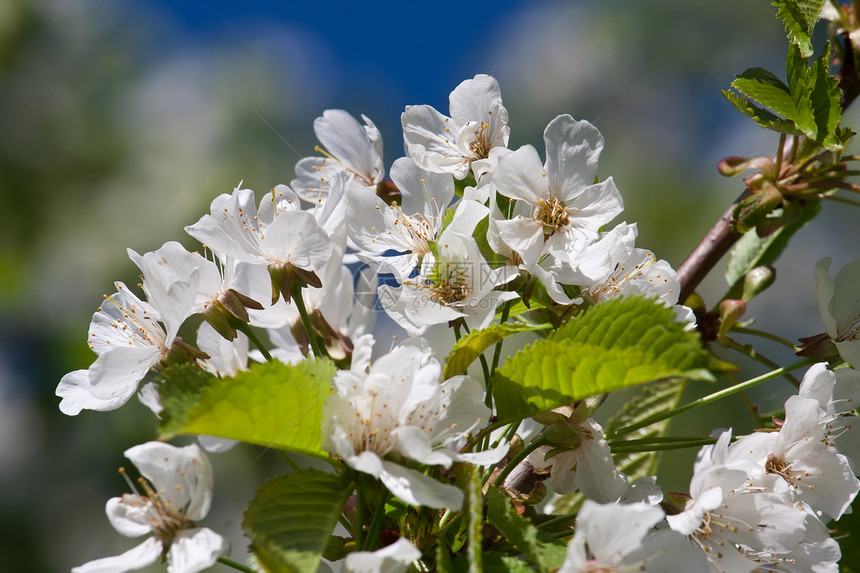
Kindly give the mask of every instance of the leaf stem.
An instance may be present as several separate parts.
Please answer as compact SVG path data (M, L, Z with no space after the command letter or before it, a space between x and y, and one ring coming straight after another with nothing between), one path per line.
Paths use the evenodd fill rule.
M273 361L273 357L262 343L253 330L246 322L240 322L236 326L237 330L238 330L247 336L250 341L254 343L254 344L268 362Z
M247 573L255 573L255 570L242 564L222 556L217 559L218 562L242 572Z
M377 502L372 516L370 525L364 540L364 545L360 550L367 551L372 551L377 548L372 546L374 540L378 538L378 532L383 518L385 514L385 507L388 495L388 490L385 488L381 488L383 489L381 497Z
M752 345L742 345L727 337L722 337L719 341L723 346L746 356L752 360L760 363L769 368L773 369L778 368L778 364L764 356L753 348ZM785 378L795 387L799 387L800 383L798 380L789 374L785 374Z
M301 286L295 284L291 291L291 295L295 302L297 307L305 330L314 354L318 358L328 358L329 356L325 348L320 345L318 338L310 322L309 317L303 299Z
M781 344L795 351L798 347L786 339L765 331L744 327L736 326L731 329L738 333L761 337Z
M609 436L606 436L607 440L629 433L652 424L672 417L697 407L708 404L742 391L761 383L813 364L816 360L809 358L805 358L788 366L777 369L741 383L711 394L669 411L659 413L631 425L618 429Z

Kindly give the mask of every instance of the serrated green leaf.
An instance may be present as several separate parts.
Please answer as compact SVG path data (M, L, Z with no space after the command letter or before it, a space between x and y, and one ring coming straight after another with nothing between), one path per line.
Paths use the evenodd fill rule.
M816 132L816 126L808 99L808 88L801 93L806 97L795 98L798 92L793 92L778 78L770 72L761 68L750 68L740 75L731 83L732 87L742 94L793 122L798 129L810 137L814 137Z
M486 328L472 331L457 342L448 356L445 363L444 380L465 373L469 365L488 348L512 335L527 332L531 332L548 329L551 325L530 325L518 323L506 323L502 324L495 324Z
M803 133L795 126L794 122L780 117L754 104L748 99L730 90L723 90L722 93L735 108L745 115L755 120L757 124L763 128L782 133L793 135L802 135Z
M796 116L794 120L797 127L804 133L814 138L817 131L810 95L812 90L813 82L811 71L808 67L806 58L802 57L799 47L795 44L790 44L788 51L786 66L789 91L795 106Z
M162 427L160 438L166 439L180 433L212 435L280 449L289 450L326 459L321 447L322 405L329 393L335 370L334 364L327 360L306 360L294 365L287 365L277 361L263 364L254 364L249 370L240 372L233 378L214 379L202 390L195 404L188 409L189 403L165 404L165 411L172 419L183 420L181 427Z
M161 414L160 429L162 433L177 433L186 423L187 414L197 403L204 389L217 381L217 377L203 370L199 365L191 363L170 366L161 372L154 382L158 389L163 410Z
M684 330L684 325L676 322L673 309L656 300L635 296L612 300L602 303L571 320L546 339L537 341L510 357L498 372L494 387L499 422L515 421L584 398L654 380L686 376L687 371L704 367L708 361L697 333Z
M830 54L830 46L829 41L811 70L814 78L814 87L811 94L811 101L817 132L815 139L826 149L832 151L840 150L843 146L835 133L840 120L842 111L840 100L842 94L837 78L829 74Z
M777 17L783 20L789 40L798 46L803 57L810 57L814 51L811 42L812 31L826 0L775 0L772 5L778 7Z
M548 537L543 537L538 529L527 519L518 515L511 506L508 498L496 488L491 488L487 493L487 520L497 528L505 540L510 543L536 566L541 571L550 571L561 566L564 560L565 548L555 543Z
M330 535L351 492L337 476L314 470L306 470L293 474L286 474L273 479L260 488L244 514L243 527L251 542L251 548L269 572L315 573Z
M727 293L725 298L741 298L742 294L744 277L749 271L758 266L771 264L776 261L791 237L795 233L817 214L820 208L820 201L808 201L802 211L799 219L792 223L779 229L766 237L761 237L755 232L747 232L738 241L729 253L729 259L726 271L726 280L731 287Z

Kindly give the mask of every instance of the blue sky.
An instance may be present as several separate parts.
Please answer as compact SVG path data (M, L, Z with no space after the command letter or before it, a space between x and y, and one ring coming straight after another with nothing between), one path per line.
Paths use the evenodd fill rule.
M323 65L335 65L332 73L340 84L348 86L353 97L372 93L373 88L384 90L387 103L399 105L427 103L447 109L447 95L461 80L483 71L474 68L489 57L485 52L503 28L510 24L518 8L526 6L521 0L470 1L444 0L431 3L330 1L323 3L304 1L213 2L206 0L151 0L178 28L183 37L199 40L224 35L254 36L255 30L281 26L288 30L300 30L320 42L326 52Z

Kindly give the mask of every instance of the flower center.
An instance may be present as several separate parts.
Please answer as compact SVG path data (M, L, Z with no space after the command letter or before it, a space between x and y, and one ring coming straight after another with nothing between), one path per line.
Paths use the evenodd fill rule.
M474 131L475 139L469 143L469 149L477 158L482 159L488 157L491 146L486 136L489 128L489 124L485 122L481 122L479 127Z
M431 291L430 299L446 306L450 306L463 301L472 292L470 288L464 272L460 270L449 272L447 278L443 278L436 284L429 287Z
M569 216L568 211L564 203L557 197L553 197L547 200L541 199L534 213L533 219L539 221L544 225L546 234L549 235L555 231L569 224Z
M150 526L156 537L167 546L179 531L196 526L187 516L186 513L188 509L187 505L180 507L176 506L169 497L162 492L156 491L154 487L143 477L138 478L137 482L145 494L140 494L127 475L124 468L119 468L120 472L129 484L135 493L122 495L122 503L133 508L143 508L150 522ZM181 492L183 485L178 483L175 487L177 492ZM180 478L184 478L184 472L180 471Z
M396 214L393 224L406 239L408 243L412 246L412 250L418 257L419 262L431 251L427 241L431 239L436 235L430 218L420 213L408 216L404 214L402 210L395 202L389 207L394 210Z

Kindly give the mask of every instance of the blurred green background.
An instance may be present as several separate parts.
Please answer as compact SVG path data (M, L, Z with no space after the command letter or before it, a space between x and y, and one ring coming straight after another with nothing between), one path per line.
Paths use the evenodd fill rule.
M398 119L404 105L428 103L446 113L449 90L479 72L496 76L510 115L511 148L530 142L543 152L542 131L547 122L562 112L592 121L606 137L599 176L614 176L627 204L623 220L639 222L639 242L676 267L742 188L741 180L720 178L714 166L726 155L773 154L777 139L736 113L720 94L735 74L756 65L781 73L786 50L782 27L768 1L689 2L684 0L478 3L469 9L454 1L428 5L328 3L324 13L307 4L254 2L218 12L201 1L175 7L166 1L0 0L0 449L0 572L64 571L95 558L115 554L138 543L118 536L103 514L106 500L127 490L117 471L126 448L155 437L153 415L134 399L119 411L66 417L59 412L54 391L63 374L93 362L85 340L90 317L115 280L137 284L137 270L125 255L127 246L143 253L173 239L191 245L182 228L198 220L216 195L231 191L240 181L259 192L292 180L295 161L314 152L313 119L330 106L370 116L384 133L386 167L403 153ZM831 202L816 221L800 232L779 264L777 285L749 308L759 327L792 339L820 332L812 268L821 256L834 256L834 270L860 255L857 212ZM206 525L231 537L236 558L241 559L246 544L240 529L242 508L258 485L283 463L269 452L242 447L211 458L216 472L215 504ZM678 433L702 433L715 426L735 425L737 433L750 429L739 399L677 419ZM685 489L692 452L666 457L661 481L666 489ZM776 383L753 394L766 410L780 407L789 387ZM700 289L710 303L723 292L722 265ZM782 364L793 358L780 349L762 345L763 352ZM854 112L846 123L860 125ZM700 386L690 396L714 389Z

